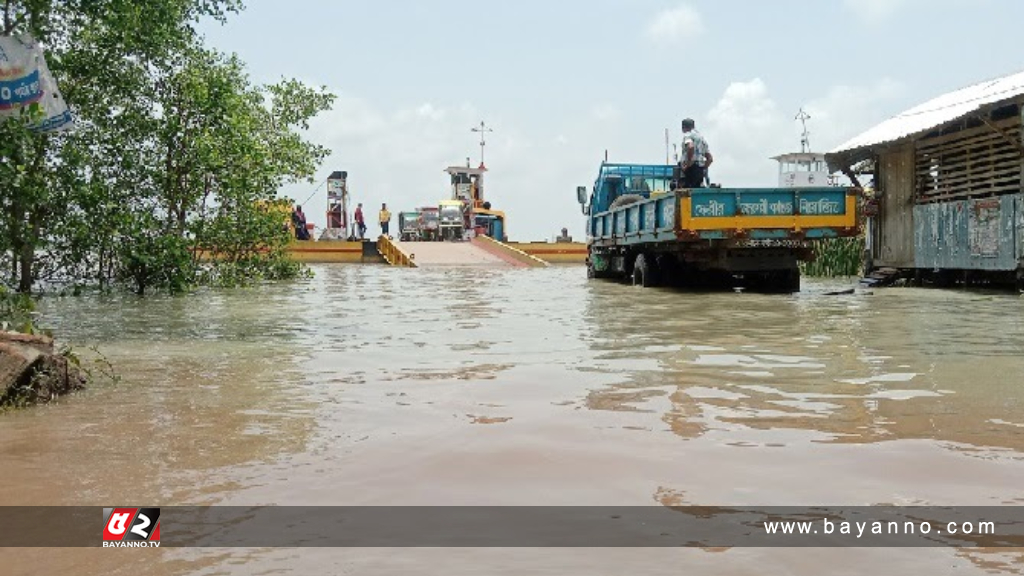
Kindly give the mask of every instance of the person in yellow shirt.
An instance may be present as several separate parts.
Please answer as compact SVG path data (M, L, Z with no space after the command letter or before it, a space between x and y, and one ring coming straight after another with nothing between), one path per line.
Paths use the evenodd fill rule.
M391 213L387 208L386 203L382 203L382 207L379 213L379 219L382 232L382 235L390 237L389 234L389 225L391 218Z

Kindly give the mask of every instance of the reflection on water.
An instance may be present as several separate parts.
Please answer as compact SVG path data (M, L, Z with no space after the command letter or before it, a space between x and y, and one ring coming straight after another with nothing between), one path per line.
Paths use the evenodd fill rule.
M43 320L73 342L98 345L124 378L49 406L0 417L0 504L572 504L589 505L1024 504L1024 411L1024 300L1011 296L904 289L826 297L835 284L807 282L801 295L690 294L585 280L581 268L489 270L324 266L313 280L172 298L97 297L46 301ZM535 551L525 556L499 552L365 551L147 551L128 564L95 550L8 554L13 573L36 573L40 561L81 573L128 573L140 567L160 573L256 573L291 567L300 574L327 567L356 572L479 573L479 561L510 575L547 567L554 573L587 573L614 565L673 575L680 560L706 573L755 574L769 560L793 574L817 574L820 563L892 573L1015 572L1021 559L1012 554L963 554L942 550L735 550L723 551Z
M1021 422L1019 382L1024 381L1024 306L1018 298L919 290L895 290L838 297L825 295L812 283L802 295L781 297L750 295L687 295L666 291L651 295L615 285L598 288L606 295L589 299L588 318L600 329L593 341L604 373L625 377L592 394L604 399L666 396L674 409L663 414L670 422L682 417L681 436L695 436L713 425L717 430L752 428L765 430L800 429L826 433L819 441L858 442L916 438L1022 450L1024 438L1012 424ZM616 299L618 308L609 310L604 303ZM702 420L707 426L692 426Z

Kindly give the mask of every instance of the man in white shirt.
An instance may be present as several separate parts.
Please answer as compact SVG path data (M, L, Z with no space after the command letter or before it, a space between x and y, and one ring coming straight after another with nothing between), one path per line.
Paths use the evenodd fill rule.
M695 128L695 121L688 118L683 120L681 125L684 136L682 149L683 157L680 163L683 175L682 184L683 188L698 188L703 187L707 170L713 161L707 142L704 138Z

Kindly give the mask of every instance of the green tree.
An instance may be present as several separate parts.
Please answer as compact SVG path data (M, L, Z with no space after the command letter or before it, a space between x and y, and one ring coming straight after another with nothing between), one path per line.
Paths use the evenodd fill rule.
M284 247L289 238L283 231L280 213L265 208L284 182L310 177L328 151L301 137L309 119L330 106L334 96L289 79L270 86L252 86L239 59L206 48L193 27L200 17L222 19L242 6L237 0L1 0L4 33L29 32L46 44L48 62L76 119L76 130L54 135L35 135L25 128L28 118L0 123L0 179L11 184L0 190L3 228L0 233L7 282L26 293L40 280L106 285L119 280L140 293L155 287L177 291L203 281L241 281L288 276L298 270L285 259Z

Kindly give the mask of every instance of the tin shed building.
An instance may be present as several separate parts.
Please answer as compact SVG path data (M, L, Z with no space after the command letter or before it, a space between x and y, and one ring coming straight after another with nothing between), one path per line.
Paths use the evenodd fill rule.
M856 181L857 166L873 163L875 195L867 240L869 261L872 268L891 268L901 273L946 284L957 281L1005 281L1024 286L1024 195L1021 182L1024 175L1024 134L1022 130L1022 105L1024 101L1024 72L967 87L941 96L888 119L825 155L830 170L844 172Z

